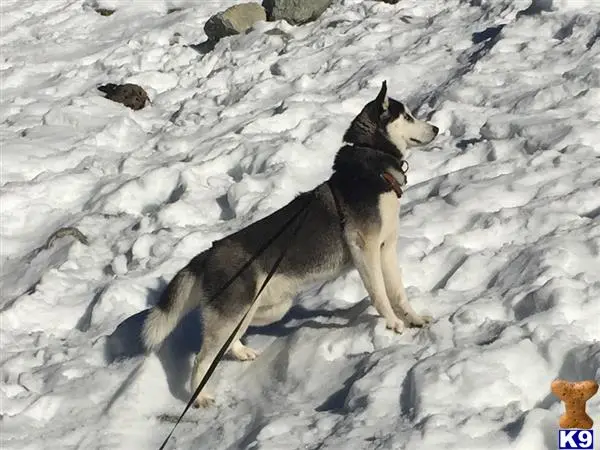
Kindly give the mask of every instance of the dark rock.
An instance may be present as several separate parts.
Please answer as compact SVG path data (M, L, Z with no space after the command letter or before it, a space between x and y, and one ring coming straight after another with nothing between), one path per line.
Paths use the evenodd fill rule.
M99 14L103 16L109 16L111 15L116 11L114 10L103 8L96 8L95 11Z
M210 39L198 44L191 44L188 46L202 55L208 54L210 52L214 49L217 43L217 41L211 40Z
M522 16L532 16L541 14L543 12L552 12L552 6L553 0L532 0L528 8L524 10L518 12L516 18L518 19Z
M145 105L148 98L146 91L138 85L127 83L129 84L118 85L111 83L97 87L99 90L105 93L107 99L120 103L134 110L142 109Z
M301 24L316 20L331 4L333 0L263 0L263 6L266 11L268 20L272 21L279 20L285 20L293 25Z
M206 23L204 27L205 32L210 41L217 41L224 37L242 33L249 29L257 22L266 20L266 15L265 11L261 5L257 3L243 3L231 7L211 17Z

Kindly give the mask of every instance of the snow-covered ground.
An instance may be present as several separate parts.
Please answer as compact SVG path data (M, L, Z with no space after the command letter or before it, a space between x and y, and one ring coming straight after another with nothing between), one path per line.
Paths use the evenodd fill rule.
M2 175L1 208L1 445L3 449L157 449L187 400L190 359L200 340L193 317L183 322L160 353L144 360L137 335L146 309L178 269L214 241L263 216L326 179L345 127L386 78L393 97L407 100L419 116L430 118L443 132L428 150L410 155L409 187L402 202L399 253L413 306L435 317L430 328L393 335L376 316L356 273L304 293L283 323L252 331L248 342L263 353L254 363L223 361L211 382L219 403L214 409L190 411L176 432L169 448L236 449L512 449L523 450L556 449L557 421L564 408L549 391L553 378L600 380L600 2L593 0L521 0L404 0L396 5L360 0L337 0L317 22L297 27L265 22L246 35L224 39L205 57L186 45L203 42L205 19L236 1L101 0L100 6L121 5L115 14L104 18L80 0L1 0L1 103ZM103 98L95 86L109 82L136 82L147 90L153 103L137 113ZM65 236L43 249L48 236L63 226L75 226L88 237L89 246ZM591 416L600 424L599 394L587 404Z

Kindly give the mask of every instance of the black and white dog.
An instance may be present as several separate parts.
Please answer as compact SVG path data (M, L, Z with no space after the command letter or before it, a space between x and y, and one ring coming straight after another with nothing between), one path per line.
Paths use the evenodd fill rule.
M191 379L191 390L196 389L217 353L250 307L257 292L286 246L287 251L273 277L252 307L229 350L234 357L240 360L256 359L257 353L239 341L249 325L264 325L280 320L291 307L293 297L308 284L330 280L353 268L357 269L374 306L389 328L399 333L407 326L424 326L431 318L419 316L409 305L397 259L397 242L400 188L406 183L405 154L407 148L430 143L438 133L438 128L426 122L415 119L402 103L387 96L385 81L377 97L366 105L353 121L344 136L345 145L337 152L331 178L310 192L303 193L281 209L243 229L213 244L211 248L193 258L171 281L158 303L150 312L144 325L143 338L147 349L155 349L171 332L185 314L194 309L202 316L203 340L201 351L196 356ZM213 299L223 287L258 251L265 240L274 235L303 208L307 218L295 234L292 225L262 253L226 289ZM215 400L203 390L196 401L196 406L208 406Z

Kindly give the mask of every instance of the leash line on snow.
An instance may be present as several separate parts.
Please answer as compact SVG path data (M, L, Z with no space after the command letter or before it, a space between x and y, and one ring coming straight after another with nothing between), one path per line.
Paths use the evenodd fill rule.
M236 273L211 299L211 301L215 299L233 283L243 271L254 261L278 238L289 228L296 219L300 218L290 238L271 269L251 303L248 309L219 351L213 360L207 371L178 419L158 450L163 450L179 424L187 412L193 404L203 388L207 383L222 358L235 338L245 320L276 271L291 245L295 236L298 234L302 225L308 216L309 211L308 207L315 197L313 193L301 208L282 226L280 230L267 241ZM300 217L304 212L304 216Z

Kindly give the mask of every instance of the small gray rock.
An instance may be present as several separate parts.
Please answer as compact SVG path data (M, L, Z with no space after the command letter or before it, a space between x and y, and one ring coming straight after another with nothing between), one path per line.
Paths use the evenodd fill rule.
M242 33L249 29L257 22L266 20L266 15L265 11L261 5L257 3L243 3L231 7L211 17L205 24L204 30L210 41L217 41L224 37Z
M268 20L272 21L277 20L285 20L291 24L296 25L305 23L316 20L331 4L333 0L263 0L263 6L267 13Z

